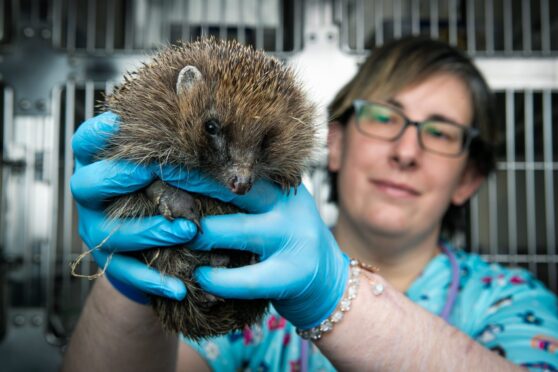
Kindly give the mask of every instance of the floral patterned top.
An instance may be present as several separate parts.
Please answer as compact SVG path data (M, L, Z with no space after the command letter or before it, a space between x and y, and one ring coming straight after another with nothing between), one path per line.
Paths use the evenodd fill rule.
M489 349L500 354L509 360L535 371L558 371L558 302L556 296L529 272L523 269L509 269L497 264L489 264L479 256L449 247L454 254L460 269L460 279L459 292L449 320L451 324ZM301 371L301 355L306 354L307 371L334 371L335 369L312 343L306 353L302 351L302 341L295 331L295 327L271 309L261 324L236 332L197 343L182 339L201 354L214 371ZM407 297L432 313L439 314L444 306L451 280L451 265L447 255L440 254L431 260L406 293Z

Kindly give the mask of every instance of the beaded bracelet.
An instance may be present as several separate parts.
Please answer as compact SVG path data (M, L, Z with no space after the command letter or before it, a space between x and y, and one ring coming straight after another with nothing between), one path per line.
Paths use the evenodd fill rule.
M306 330L296 329L297 334L303 339L315 341L321 339L324 333L331 332L335 324L340 322L343 318L345 313L350 310L352 300L357 297L360 282L359 277L362 269L374 273L379 270L365 263L362 263L356 259L350 259L350 266L348 286L341 301L332 314L317 326ZM384 291L384 284L368 281L371 285L373 294L377 296L381 295Z

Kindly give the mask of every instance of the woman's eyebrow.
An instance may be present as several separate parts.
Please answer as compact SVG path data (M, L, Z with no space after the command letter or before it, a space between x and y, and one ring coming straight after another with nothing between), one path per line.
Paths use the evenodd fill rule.
M450 118L442 114L435 113L437 114L432 114L425 120L431 120L445 122L454 124L462 126L466 124L457 122L457 121ZM388 101L386 102L402 111L404 111L404 105L395 99L391 98L387 100Z
M404 109L404 107L400 102L393 98L391 98L387 100L387 103L402 110Z
M460 126L464 126L464 124L458 122L443 115L439 114L432 114L434 115L430 115L427 120L431 120L445 122L455 124Z

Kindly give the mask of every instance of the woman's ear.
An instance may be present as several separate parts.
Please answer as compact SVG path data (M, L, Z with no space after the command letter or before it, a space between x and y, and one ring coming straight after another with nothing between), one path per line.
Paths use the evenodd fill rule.
M466 167L462 176L460 183L454 192L452 196L452 204L459 206L464 204L467 200L473 196L485 180L485 176L479 174L473 165L469 162Z
M344 125L338 122L330 122L328 128L327 144L328 146L328 169L333 172L337 172L340 168L342 163L343 143Z

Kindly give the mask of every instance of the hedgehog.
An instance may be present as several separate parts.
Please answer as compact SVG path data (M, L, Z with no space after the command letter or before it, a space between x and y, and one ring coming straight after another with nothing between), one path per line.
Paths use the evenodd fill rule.
M100 154L100 158L126 160L138 163L180 166L187 170L197 170L212 177L238 195L247 193L256 180L263 179L276 183L286 192L300 184L304 172L316 149L316 108L310 101L292 69L273 56L234 41L224 41L210 37L168 46L159 51L149 63L145 63L136 71L127 73L122 84L106 97L103 107L121 116L120 128ZM186 244L172 249L151 249L133 254L163 273L181 278L187 287L187 296L182 302L152 295L151 303L164 328L194 340L225 334L251 325L261 320L269 305L269 300L223 299L203 291L191 274L200 265L219 267L238 267L257 263L259 258L250 252L222 249L205 252L190 250ZM237 206L175 188L158 179L143 190L111 200L107 210L111 218L126 218L161 214L168 219L187 218L198 225L203 216L243 212Z

